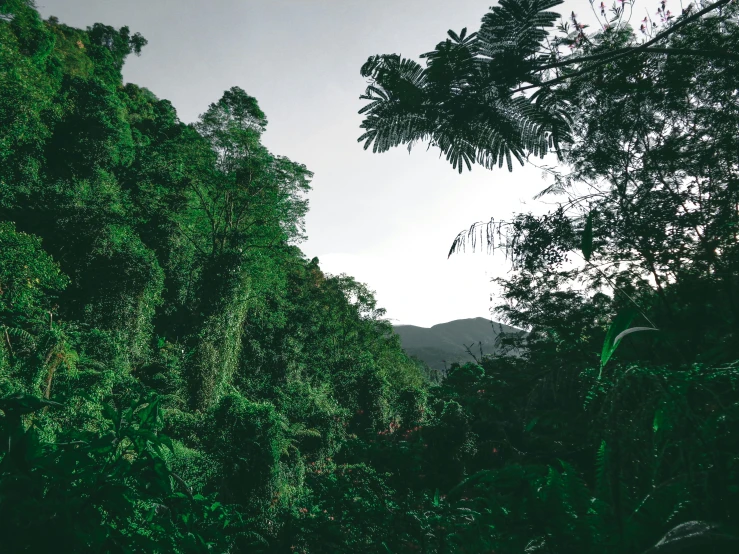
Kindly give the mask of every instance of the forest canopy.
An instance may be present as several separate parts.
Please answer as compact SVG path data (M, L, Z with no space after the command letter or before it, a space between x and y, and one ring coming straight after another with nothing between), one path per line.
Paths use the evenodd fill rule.
M4 552L157 553L507 553L586 554L736 552L739 538L739 376L737 280L739 7L735 1L717 0L674 15L660 2L658 23L636 27L625 17L628 0L598 11L602 28L589 34L574 14L556 28L558 0L503 0L483 17L480 31L453 33L425 56L426 67L396 55L372 56L360 71L368 79L363 140L378 152L423 140L440 148L455 167L494 166L552 154L541 193L559 202L552 213L474 225L454 241L450 254L479 239L506 251L513 266L497 316L525 332L501 335L497 352L439 374L406 354L370 287L349 276L327 274L301 251L312 173L302 164L269 151L261 142L269 120L256 99L237 86L225 90L193 124L182 123L172 103L121 77L127 56L145 54L146 39L138 33L97 23L83 30L40 15L31 0L0 0L0 530Z

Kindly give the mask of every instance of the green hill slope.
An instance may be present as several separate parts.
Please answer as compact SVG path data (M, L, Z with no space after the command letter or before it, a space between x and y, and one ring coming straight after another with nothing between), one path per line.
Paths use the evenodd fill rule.
M502 333L521 332L516 328L481 317L477 318L461 319L439 324L427 328L411 325L398 325L393 327L394 332L400 336L402 347L410 355L415 356L423 361L432 369L443 370L455 362L462 363L475 360L467 351L466 346L479 360L481 348L483 355L490 355L496 352L496 341Z

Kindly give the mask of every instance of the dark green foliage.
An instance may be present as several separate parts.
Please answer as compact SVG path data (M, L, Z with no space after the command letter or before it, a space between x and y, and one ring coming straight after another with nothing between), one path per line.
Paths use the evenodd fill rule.
M395 146L407 143L409 150L420 141L439 148L451 164L461 172L476 163L490 169L505 162L511 172L513 156L523 165L530 155L541 157L553 150L562 161L563 147L572 144L577 110L572 110L568 93L557 86L570 77L584 75L582 80L602 88L603 80L595 77L608 62L633 63L635 59L652 59L654 53L717 59L730 64L739 60L739 54L732 48L727 56L728 44L701 44L702 48L685 49L671 43L670 48L648 47L667 38L686 23L727 4L731 0L718 0L695 15L686 15L674 29L663 30L648 43L637 46L630 39L631 29L620 25L626 7L616 8L599 41L590 41L573 12L571 33L569 24L560 26L566 37L549 37L558 14L547 10L561 4L563 0L502 0L483 17L479 31L468 35L466 27L458 34L450 30L446 40L437 44L435 50L420 55L427 60L426 67L396 54L370 56L361 69L361 75L370 81L362 99L370 102L359 111L366 116L361 126L365 131L358 139L366 149L373 144L373 152L384 152ZM562 56L560 45L580 49L571 56ZM663 8L662 17L669 22ZM524 92L536 88L532 95Z
M27 430L21 421L22 417L59 404L20 394L0 401L5 416L2 427L5 449L0 469L1 515L5 549L9 552L39 552L55 550L82 552L207 552L212 548L227 548L243 530L238 530L238 516L212 499L193 494L165 464L166 450L173 448L171 440L158 432L161 423L158 401L152 397L131 402L130 406L115 408L107 401L101 402L102 414L97 431L71 431L60 433L56 443L44 443L34 422Z
M368 288L346 276L327 276L296 247L302 239L311 173L302 165L269 152L260 141L268 121L255 99L234 86L193 125L182 125L170 103L131 83L123 86L120 72L127 54L138 53L147 42L140 35L98 24L81 31L52 18L43 22L29 1L2 2L0 33L0 436L0 506L4 552L242 552L288 548L294 540L320 550L323 531L313 526L295 527L296 501L335 506L352 524L330 532L341 543L371 552L382 522L359 528L365 513L389 515L377 500L391 504L387 476L357 462L341 465L361 474L361 481L345 478L334 462L330 481L314 480L307 468L329 463L360 435L369 437L398 417L417 417L425 381L419 367L407 358ZM357 505L342 492L351 484L364 501Z
M273 405L265 402L258 403L252 402L238 395L230 395L223 398L215 408L212 418L213 437L209 439L214 458L220 466L218 473L222 482L218 483L218 489L224 491L224 500L249 507L267 503L279 489L279 461L288 444L283 421Z
M234 86L192 125L180 123L172 104L133 84L122 85L121 64L147 43L140 35L98 23L84 30L40 19L30 0L0 1L0 530L3 552L280 553L603 553L734 552L739 534L737 283L736 91L737 9L724 0L663 30L660 45L638 46L630 29L619 25L587 38L576 20L550 43L573 46L571 58L544 51L556 1L505 0L485 17L480 33L454 33L427 56L426 69L397 56L372 57L362 71L370 78L365 139L377 149L429 139L458 167L476 162L489 166L555 148L571 173L547 168L556 181L544 193L568 195L567 201L542 218L524 214L488 226L487 241L507 249L514 272L503 284L502 317L528 332L503 334L495 356L452 367L442 380L405 354L370 289L347 275L327 275L300 251L311 174L304 166L268 152L261 141L268 120L253 97ZM526 82L539 89L534 96L518 96ZM586 196L575 192L576 184L593 188ZM465 246L460 234L451 252Z
M67 286L68 278L61 273L58 266L42 248L40 238L16 231L12 222L1 222L0 227L0 254L2 260L0 264L0 311L3 315L3 321L13 317L30 322L45 319L54 299L54 294L58 294Z
M662 23L642 46L629 26L619 24L626 8L617 6L601 32L586 36L574 13L559 29L566 37L548 37L544 29L554 21L535 14L546 6L522 1L492 7L477 35L453 34L430 55L426 69L395 56L371 58L362 71L370 80L365 137L380 150L421 139L441 147L455 167L467 160L493 166L480 152L497 146L496 140L475 143L464 118L475 110L446 111L469 93L492 90L461 78L475 75L473 68L506 58L506 65L494 76L506 96L537 88L534 96L518 97L520 102L540 102L566 110L568 148L557 152L564 167L542 168L555 182L541 193L566 197L543 218L523 213L508 222L478 224L456 237L450 255L480 237L491 248L503 248L513 263L513 276L502 280L505 303L497 309L508 323L530 330L526 335L501 337L513 357L498 356L453 369L431 397L429 416L418 431L425 451L418 457L406 433L391 429L366 456L390 467L396 443L414 462L415 474L424 477L428 511L418 518L430 527L442 520L447 535L417 534L412 544L423 552L641 552L645 551L728 552L736 548L736 462L723 425L736 426L736 222L736 109L737 7L724 1L701 5L700 14L685 13L676 21L659 5ZM487 40L495 44L487 56L474 49ZM437 121L434 132L448 134L442 143L424 122ZM512 118L524 125L527 113L511 109ZM555 47L572 45L573 56L562 56ZM482 110L501 105L487 98ZM447 73L436 72L441 61L447 61ZM442 76L455 85L441 89ZM441 91L436 102L430 100L432 90Z
M422 55L427 61L425 68L413 61L394 54L371 56L361 69L362 76L369 79L369 86L361 99L370 101L359 113L366 115L361 127L367 131L358 139L366 149L373 144L373 152L384 152L395 146L407 143L409 151L417 141L426 141L440 149L450 163L461 173L465 164L469 170L474 162L489 169L506 161L510 172L514 156L522 165L529 154L541 157L552 147L560 153L560 144L569 142L569 124L572 118L551 95L543 92L530 98L516 94L514 88L525 82L541 83L541 78L530 71L548 58L539 51L558 14L546 10L559 4L561 0L504 0L486 15L479 32L468 35L466 27L458 34L449 30L449 37L432 51Z
M51 140L47 142L45 155L50 172L63 178L80 180L93 178L99 169L114 170L118 167L130 164L133 158L133 142L124 103L116 91L115 85L108 84L94 77L87 79L76 77L68 77L64 79L60 93L66 104L71 108L54 128Z
M306 484L313 493L301 499L293 509L292 520L286 530L290 534L284 539L286 552L288 542L305 552L317 552L326 551L366 553L381 552L383 542L391 544L396 540L394 535L403 528L398 524L399 510L393 499L395 492L385 484L386 475L381 475L365 464L335 464L329 463L319 466L311 466L306 477Z
M108 329L119 335L119 340L126 345L133 365L147 358L152 336L153 327L152 322L156 307L160 304L163 284L163 273L157 262L154 253L145 247L140 240L129 228L110 226L106 233L97 237L90 256L80 264L80 272L75 284L80 289L80 296L74 299L80 311L78 317L90 325L102 329Z
M87 41L85 47L89 48L89 55L94 65L94 73L107 83L117 85L121 83L121 71L126 57L132 53L139 55L142 49L148 42L138 32L131 36L129 28L124 26L118 32L112 27L97 23L88 28L86 33Z

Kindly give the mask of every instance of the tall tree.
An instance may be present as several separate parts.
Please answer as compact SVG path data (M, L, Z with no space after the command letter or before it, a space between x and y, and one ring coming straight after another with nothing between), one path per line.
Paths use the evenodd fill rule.
M252 299L268 290L275 274L274 266L279 256L267 253L288 249L290 244L301 240L307 203L303 196L308 191L311 174L306 168L283 157L274 156L259 142L268 122L255 100L237 86L228 91L202 115L195 128L210 144L214 155L213 164L187 182L193 208L181 224L182 233L195 245L201 261L197 303L192 311L193 333L197 346L191 362L189 380L193 405L203 409L212 404L234 371L238 362L243 324Z

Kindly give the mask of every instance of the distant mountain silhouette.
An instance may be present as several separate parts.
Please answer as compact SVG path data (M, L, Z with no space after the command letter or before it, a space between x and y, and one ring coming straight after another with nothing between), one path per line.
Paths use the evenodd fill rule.
M401 325L393 326L394 332L400 336L402 346L407 353L416 357L423 361L432 369L443 370L455 362L464 363L469 361L473 362L474 358L466 352L465 345L469 347L473 354L479 359L480 347L484 355L491 355L496 351L495 346L496 339L501 333L520 332L519 329L481 317L479 318L461 319L435 325L429 328L420 327L411 325Z

